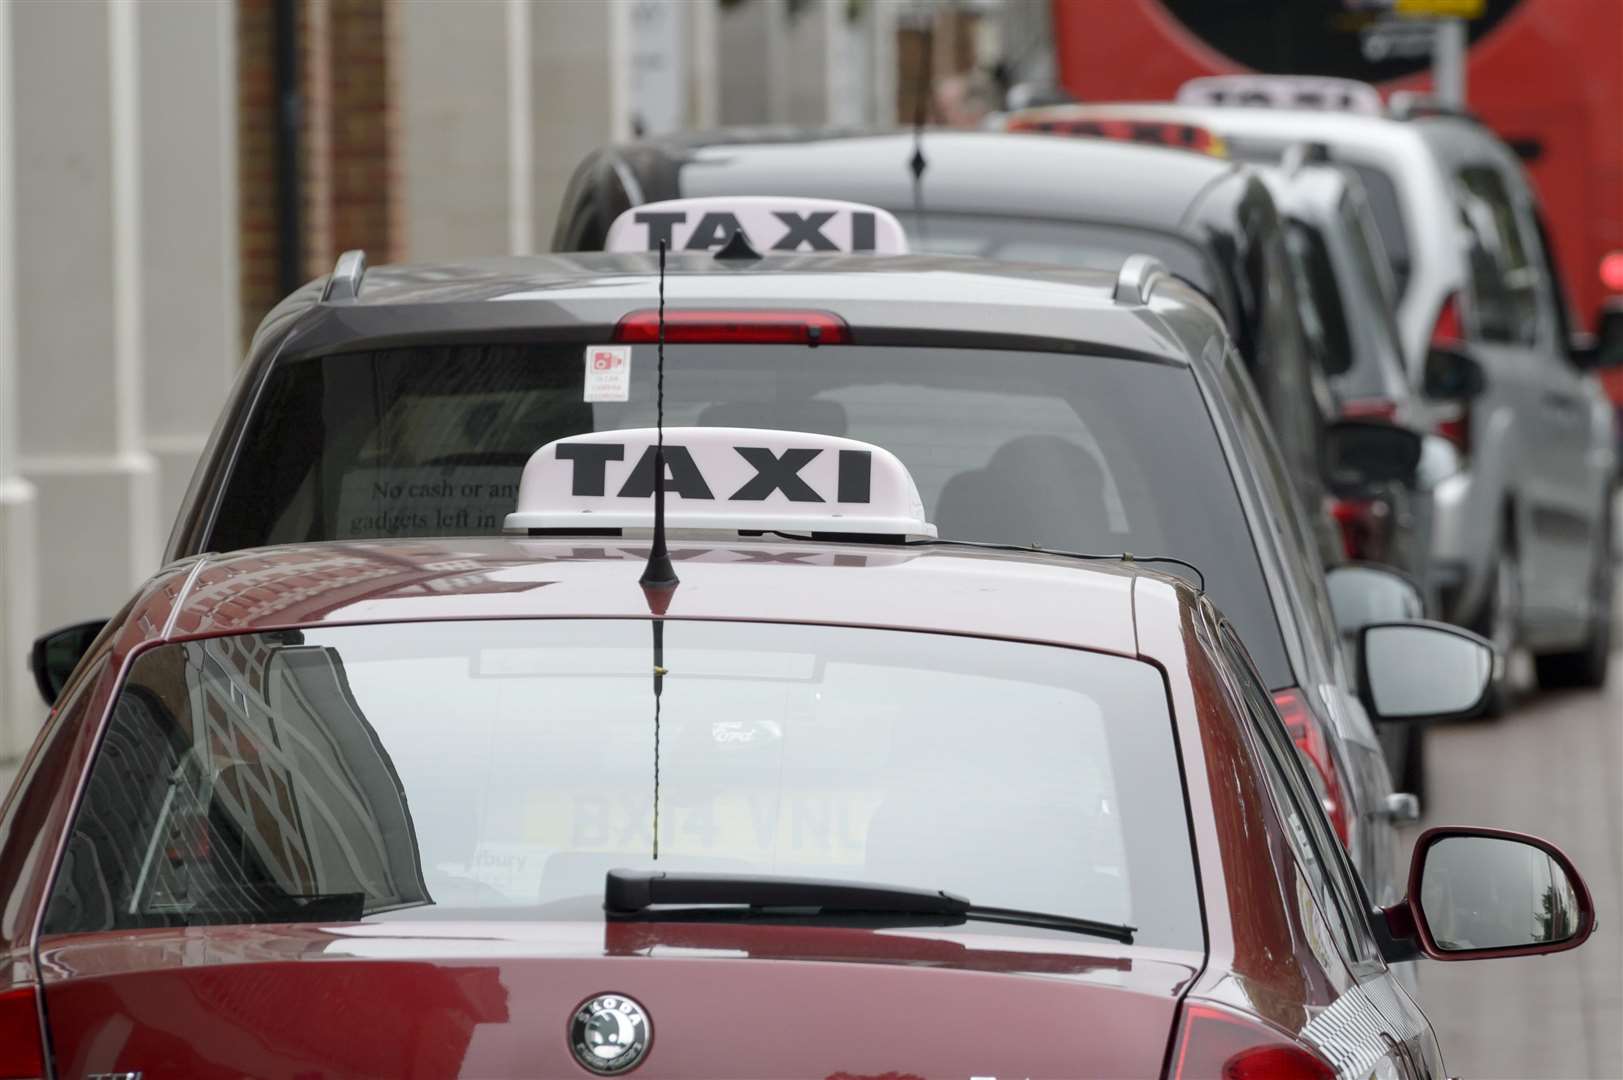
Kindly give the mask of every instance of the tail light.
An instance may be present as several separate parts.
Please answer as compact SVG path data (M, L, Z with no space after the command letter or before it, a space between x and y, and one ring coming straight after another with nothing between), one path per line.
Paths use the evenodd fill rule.
M1341 415L1347 419L1394 422L1398 412L1398 404L1395 400L1383 398L1368 398L1345 401L1341 407Z
M1261 1021L1213 1004L1191 1001L1185 1003L1169 1080L1336 1080L1336 1069L1318 1054Z
M1460 293L1451 293L1443 301L1433 327L1430 339L1430 347L1458 348L1464 340L1463 324L1460 311ZM1471 424L1471 410L1469 402L1461 402L1456 406L1453 414L1437 421L1435 425L1435 432L1456 446L1462 455L1469 452L1470 446Z
M1386 525L1388 506L1383 500L1372 499L1335 498L1330 501L1330 513L1340 529L1344 553L1348 559L1376 561L1383 561L1386 553Z
M0 1080L37 1080L45 1076L45 1054L42 1038L40 1013L35 987L25 986L0 993Z
M1435 347L1459 348L1465 339L1460 309L1460 294L1456 292L1448 295L1440 307L1431 335L1430 344Z
M850 327L844 320L831 312L814 310L726 310L685 309L665 311L665 339L667 343L832 345L850 343ZM659 312L654 309L643 309L627 313L617 324L613 337L617 343L656 343L659 339Z
M1603 285L1610 293L1623 293L1623 251L1611 251L1604 255L1599 265L1600 278Z
M1323 808L1338 838L1346 846L1350 844L1350 822L1347 801L1330 745L1321 722L1308 706L1306 698L1300 689L1292 688L1275 692L1274 702L1284 724L1297 748L1314 767L1321 781Z

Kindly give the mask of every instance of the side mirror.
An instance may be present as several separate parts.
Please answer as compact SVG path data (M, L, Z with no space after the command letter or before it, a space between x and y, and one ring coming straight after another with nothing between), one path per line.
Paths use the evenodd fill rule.
M1566 855L1549 842L1526 834L1490 829L1447 827L1426 830L1418 839L1412 855L1407 898L1384 912L1386 925L1399 947L1410 943L1431 958L1451 961L1552 953L1576 948L1588 938L1595 926L1594 904L1585 882Z
M1416 484L1423 444L1421 436L1412 430L1386 423L1351 420L1340 420L1329 425L1326 431L1326 454L1327 478L1333 490L1346 490L1372 485L1395 483L1410 487Z
M1582 370L1597 370L1623 367L1623 309L1614 302L1603 309L1597 320L1597 328L1594 334L1574 333L1570 351L1574 364Z
M106 625L107 620L95 620L62 628L39 637L34 641L29 658L30 667L40 694L48 706L53 706L73 671Z
M1434 345L1428 352L1422 376L1422 392L1428 398L1441 401L1465 402L1479 396L1486 388L1486 375L1478 362L1462 349Z
M1425 615L1423 594L1414 581L1399 571L1377 563L1352 562L1338 565L1327 571L1326 578L1332 611L1341 634L1350 637L1372 623L1422 619Z
M1370 623L1358 631L1359 694L1372 717L1378 720L1413 720L1464 719L1478 714L1486 704L1495 658L1494 647L1482 636L1449 624L1419 620Z

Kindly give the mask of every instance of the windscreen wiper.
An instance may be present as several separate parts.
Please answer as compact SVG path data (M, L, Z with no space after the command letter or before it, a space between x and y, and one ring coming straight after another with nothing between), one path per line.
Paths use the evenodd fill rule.
M1136 927L1070 916L975 905L966 898L950 892L862 882L756 875L678 873L614 869L607 872L604 909L610 919L687 920L725 917L729 914L751 916L898 916L932 918L949 922L986 921L1082 933L1131 945ZM688 909L653 910L670 905L692 905Z

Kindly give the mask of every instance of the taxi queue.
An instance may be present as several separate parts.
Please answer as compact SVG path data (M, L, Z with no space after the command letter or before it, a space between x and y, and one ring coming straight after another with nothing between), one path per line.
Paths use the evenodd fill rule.
M1438 621L1405 576L1365 562L1326 570L1317 505L1305 505L1230 313L1152 254L1131 253L1104 269L919 252L897 213L871 203L749 190L625 206L603 228L602 251L372 269L354 252L267 315L178 516L164 566L115 617L41 637L32 664L52 710L0 815L0 1078L72 1076L1445 1077L1444 1052L1424 1015L1416 965L1575 949L1595 928L1594 905L1577 867L1548 839L1462 825L1422 832L1401 881L1391 876L1395 823L1415 816L1414 796L1394 790L1378 730L1482 713L1504 662L1490 639ZM1328 475L1413 485L1424 449L1415 433L1381 420L1317 418Z

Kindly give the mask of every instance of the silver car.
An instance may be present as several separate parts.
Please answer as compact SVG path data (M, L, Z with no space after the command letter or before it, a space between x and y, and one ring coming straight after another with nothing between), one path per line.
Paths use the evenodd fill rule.
M1507 658L1518 645L1532 652L1541 686L1599 686L1606 676L1612 590L1608 507L1617 472L1612 408L1590 373L1595 352L1575 347L1568 310L1537 202L1513 152L1475 119L1417 103L1380 115L1250 107L1131 106L1136 115L1198 122L1218 134L1234 157L1275 162L1303 140L1326 144L1332 159L1358 173L1382 234L1396 290L1398 323L1408 377L1429 405L1428 424L1458 449L1458 470L1436 482L1429 577L1436 585L1446 617L1491 636ZM1501 709L1507 688L1502 664L1495 695Z

